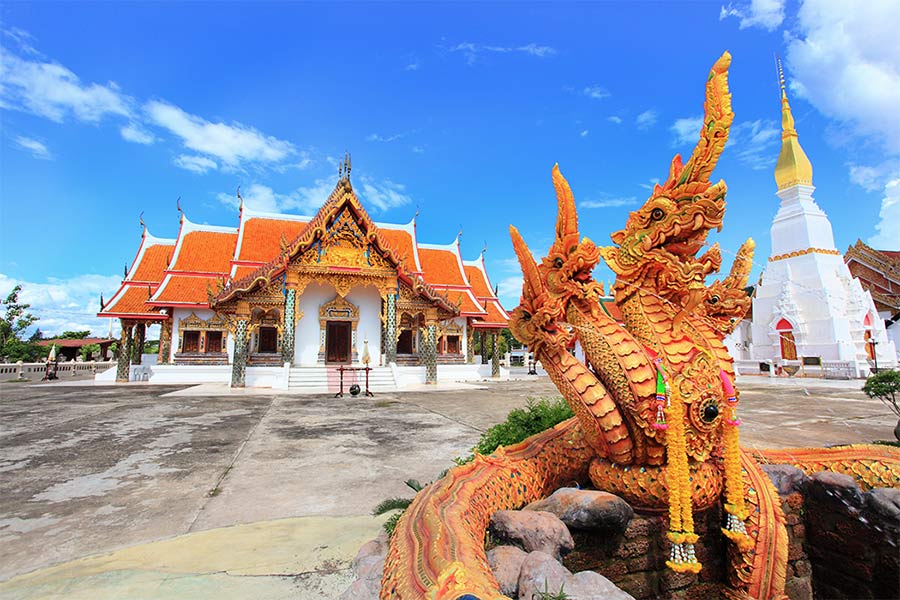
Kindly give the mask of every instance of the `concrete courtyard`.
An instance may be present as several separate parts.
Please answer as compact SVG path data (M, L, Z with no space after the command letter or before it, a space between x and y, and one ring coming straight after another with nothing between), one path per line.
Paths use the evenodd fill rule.
M387 394L366 398L295 395L267 390L234 391L213 386L169 387L143 385L94 386L87 382L0 385L0 598L14 598L336 598L350 582L349 563L358 547L377 533L381 521L370 516L371 508L384 497L412 495L403 480L431 481L476 442L481 432L531 397L558 395L546 377ZM765 447L817 446L891 439L896 419L880 402L866 398L859 390L861 382L741 378L744 446Z

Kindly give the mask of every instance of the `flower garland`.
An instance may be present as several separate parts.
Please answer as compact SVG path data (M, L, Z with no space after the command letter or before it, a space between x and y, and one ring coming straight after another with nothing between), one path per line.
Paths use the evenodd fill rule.
M720 369L720 377L725 395L728 413L726 417L723 436L724 442L724 457L726 500L725 508L726 514L726 523L722 530L723 534L734 542L743 551L749 550L753 543L746 531L745 522L748 516L744 500L744 492L743 477L740 461L739 433L737 428L742 424L736 413L738 402L732 380L725 371Z
M658 406L665 402L665 418L658 429L666 429L667 481L669 500L669 514L670 522L667 537L672 543L669 560L665 561L667 566L677 572L699 572L703 566L697 561L694 546L699 537L694 533L691 481L686 446L684 419L685 415L684 402L678 393L672 393L661 359L654 358L658 373L657 384L657 400Z

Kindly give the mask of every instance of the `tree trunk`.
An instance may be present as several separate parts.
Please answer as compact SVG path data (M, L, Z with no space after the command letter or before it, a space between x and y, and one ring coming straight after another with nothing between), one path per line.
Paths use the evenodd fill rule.
M894 429L894 434L896 439L900 442L900 420L898 420L898 422Z

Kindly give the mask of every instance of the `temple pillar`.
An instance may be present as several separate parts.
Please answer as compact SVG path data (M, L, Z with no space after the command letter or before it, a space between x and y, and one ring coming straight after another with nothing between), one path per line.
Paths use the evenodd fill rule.
M282 343L281 350L283 363L288 363L293 365L294 361L295 330L296 328L295 318L296 310L296 290L292 287L288 287L285 294L285 302L284 309Z
M129 321L121 320L122 329L118 352L116 382L129 382L130 364L133 348L132 350L133 343L132 330L133 324Z
M437 326L432 320L427 324L425 340L425 356L426 378L426 384L437 384L437 354L436 350L437 332Z
M488 336L484 330L480 330L479 333L481 360L481 364L487 364L490 357L488 340Z
M142 364L142 357L146 334L146 327L145 323L138 323L135 327L133 352L132 357L132 364L137 365Z
M234 341L234 354L232 364L232 374L231 387L244 387L246 380L246 371L248 359L248 344L249 318L240 318L235 322Z
M466 364L474 364L474 328L471 323L467 323L466 358Z
M396 363L397 353L397 318L396 307L397 293L388 293L385 299L385 336L383 345L385 354L384 364Z
M491 369L492 377L496 378L500 377L500 355L499 332L495 332L491 334L492 346L492 354Z
M171 317L161 322L158 364L169 364L171 355L171 345L173 329L173 320Z

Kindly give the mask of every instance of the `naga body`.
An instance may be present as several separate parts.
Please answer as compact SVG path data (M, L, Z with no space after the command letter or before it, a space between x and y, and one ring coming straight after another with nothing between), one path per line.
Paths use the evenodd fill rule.
M741 321L751 302L745 290L755 245L748 239L739 251L728 276L707 286L706 280L722 266L718 245L707 246L707 234L723 225L726 185L709 179L726 142L733 116L726 78L731 56L726 53L714 64L706 83L705 115L698 143L686 164L676 154L664 185L657 185L643 207L631 213L624 229L612 234L613 247L599 247L579 235L574 196L557 166L552 170L558 209L555 242L538 264L515 227L509 228L523 274L522 302L511 314L510 330L531 349L574 412L576 417L528 440L454 469L419 493L394 530L382 580L382 599L503 599L486 559L483 537L494 511L519 508L570 482L590 480L595 487L621 495L638 511L668 511L671 551L667 565L674 570L697 572L701 567L694 554L693 512L723 501L726 519L722 531L730 540L730 569L724 592L731 598L783 599L788 542L780 500L759 462L788 462L806 470L835 470L855 476L863 486L900 486L900 451L870 447L746 452L739 447L738 391L734 385L733 362L721 340ZM625 319L622 325L604 311L599 300L605 292L590 274L601 259L617 274L613 293ZM584 349L583 363L567 350L574 340Z

